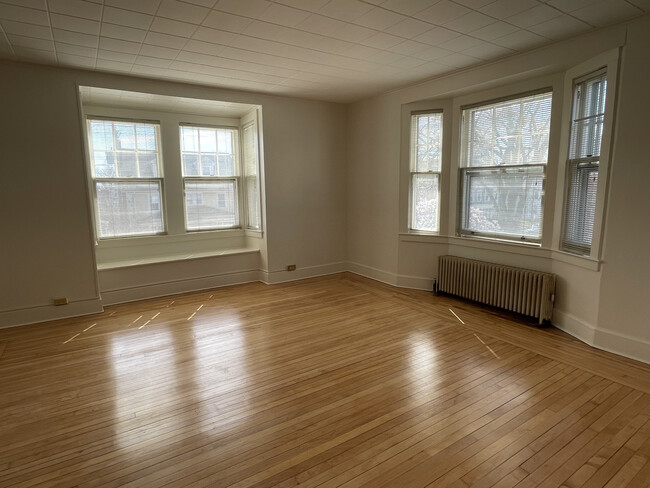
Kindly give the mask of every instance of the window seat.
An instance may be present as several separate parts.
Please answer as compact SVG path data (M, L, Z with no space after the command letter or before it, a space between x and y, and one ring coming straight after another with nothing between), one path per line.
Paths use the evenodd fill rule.
M229 256L247 254L260 253L259 249L251 248L233 248L210 251L187 253L169 254L165 255L131 259L109 261L96 264L98 270L107 270L148 265L162 263L195 260L223 256Z

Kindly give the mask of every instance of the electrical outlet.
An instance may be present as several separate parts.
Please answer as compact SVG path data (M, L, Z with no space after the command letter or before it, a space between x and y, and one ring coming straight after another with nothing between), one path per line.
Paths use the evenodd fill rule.
M287 265L287 271L292 271L296 270L296 265L294 264L290 264L292 265Z
M53 305L57 306L66 305L68 304L68 299L65 297L61 298L59 298L53 299Z

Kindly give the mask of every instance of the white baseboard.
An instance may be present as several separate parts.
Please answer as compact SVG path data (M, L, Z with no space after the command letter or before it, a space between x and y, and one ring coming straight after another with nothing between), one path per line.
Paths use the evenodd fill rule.
M555 309L553 315L553 325L585 343L599 349L647 363L650 363L650 343L633 337L610 330L596 327L587 323L571 314Z
M36 323L99 313L103 311L102 302L100 298L92 298L90 299L72 301L63 306L45 305L13 310L0 311L0 328L5 328Z
M633 337L606 329L600 328L596 330L594 347L601 349L633 359L650 364L650 343Z
M260 271L260 281L270 285L316 277L339 273L347 271L348 266L346 262L337 262L322 265L299 268L293 271L280 270L276 271Z
M433 283L434 279L430 278L414 276L404 275L397 275L397 281L396 286L404 288L416 289L420 290L429 291L433 291Z
M552 324L559 329L584 342L590 345L594 345L594 342L596 327L580 319L572 314L556 309L553 312Z
M398 275L396 274L368 266L357 263L349 262L347 264L347 271L394 286L398 286Z
M256 281L260 281L260 274L259 270L248 270L237 272L220 274L202 277L177 280L173 280L151 284L140 285L129 287L104 290L101 291L101 297L104 305L109 305L183 293Z

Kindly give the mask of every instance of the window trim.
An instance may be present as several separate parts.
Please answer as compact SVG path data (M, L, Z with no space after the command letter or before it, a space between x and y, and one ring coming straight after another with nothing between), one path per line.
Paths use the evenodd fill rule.
M164 159L161 136L162 128L160 121L155 119L101 116L84 114L84 137L87 150L87 161L86 165L90 182L93 211L92 218L96 240L101 241L118 240L145 237L154 237L168 234L168 228L165 189ZM121 122L135 125L144 124L155 126L155 131L158 160L158 177L96 177L94 167L94 147L91 136L90 125L92 121ZM162 230L158 232L146 233L137 233L113 236L101 236L101 225L97 187L98 183L109 183L157 182L160 186L160 197ZM115 147L115 136L113 132L113 146ZM116 153L117 149L112 150Z
M615 132L615 124L618 94L618 78L621 48L613 48L567 70L564 76L564 90L561 135L559 150L557 184L552 245L553 251L574 261L590 261L599 263L602 257L604 232L608 203L609 183L611 171L611 161ZM590 254L586 256L562 250L562 238L564 230L564 216L565 202L568 197L567 190L567 174L569 158L570 132L573 110L574 83L603 69L607 72L607 89L600 156L598 184Z
M555 107L557 103L554 84L543 85L535 80L529 80L529 84L535 83L535 87L529 90L519 90L515 92L499 96L480 98L477 94L472 97L479 100L468 103L454 103L458 110L454 111L458 118L455 127L458 131L454 138L454 148L457 152L454 158L457 164L457 191L455 195L456 204L455 221L456 230L455 235L462 238L473 238L517 244L532 245L541 247L545 239L544 233L547 202L546 194L553 143L554 123L554 117ZM464 142L464 111L475 108L493 105L512 100L516 100L543 94L551 94L551 99L548 150L546 163L525 164L521 165L463 166L466 150ZM465 185L464 170L506 170L510 168L526 168L543 166L543 177L541 193L541 199L540 234L539 238L528 238L524 236L512 236L504 234L481 233L464 228L464 210L470 195L466 195L464 189ZM502 93L507 93L507 86L497 90Z
M408 232L420 234L435 235L439 235L441 230L441 219L442 213L441 209L442 201L441 193L443 169L443 155L445 148L444 140L445 138L445 118L443 109L437 109L433 110L417 110L411 111L409 129L409 155L408 159L409 173L408 210L407 218ZM415 146L414 142L416 138L413 132L414 128L414 121L416 117L424 115L434 115L439 113L440 117L441 133L440 166L438 171L430 171L424 172L415 170L416 162ZM436 230L417 229L413 227L413 183L416 175L437 175L438 183L438 213L437 217L438 229Z

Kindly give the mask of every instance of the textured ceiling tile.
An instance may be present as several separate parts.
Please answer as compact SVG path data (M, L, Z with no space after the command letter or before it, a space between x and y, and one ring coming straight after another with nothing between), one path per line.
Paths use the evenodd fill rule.
M316 12L331 0L275 0L275 3L277 3L297 8L311 12Z
M52 27L67 30L89 34L95 35L99 35L100 23L97 21L91 20L59 14L52 13L50 16Z
M446 49L431 46L427 50L415 53L411 56L428 61L434 61L453 54L453 52Z
M431 48L431 46L427 44L411 40L407 40L403 42L394 46L389 49L390 51L398 53L409 56L425 51Z
M479 9L487 5L495 2L497 0L454 0L456 4L457 3L463 5L472 9Z
M644 11L645 12L649 12L650 10L650 0L628 0L629 2L630 3L638 7Z
M270 6L270 2L263 0L219 0L219 1L214 8L222 11L251 18L256 18Z
M385 33L379 32L361 41L361 44L366 46L373 47L380 49L387 49L400 43L405 39Z
M349 22L353 22L374 8L374 7L358 0L332 0L319 9L318 13L330 17Z
M453 54L437 59L436 62L450 67L457 68L461 68L469 66L475 64L480 60L477 58L458 53L453 53Z
M2 0L2 2L6 4L19 6L34 9L43 10L47 10L46 0Z
M99 48L105 50L118 52L132 54L137 54L142 44L139 43L117 39L108 38L102 36L99 40Z
M129 27L143 29L148 29L152 23L153 17L149 15L138 13L111 7L104 7L103 14L103 22L106 22L118 25L123 25Z
M146 56L139 55L135 61L136 65L152 67L161 68L168 68L172 61L168 59L164 59Z
M211 11L203 22L203 25L209 27L234 32L241 32L254 21L249 18L220 11Z
M87 47L97 47L99 38L98 36L80 33L57 29L53 29L53 36L55 41L62 42L69 44L74 44Z
M436 28L430 24L415 19L407 18L406 19L385 30L384 32L405 38L410 39L431 30Z
M471 35L478 38L486 41L490 41L497 38L512 34L520 30L519 28L513 25L503 22L499 21L485 27L472 32Z
M218 0L178 0L182 3L185 3L198 6L205 7L210 9L214 7L216 4Z
M139 53L141 55L170 59L174 59L178 54L181 50L161 46L157 46L145 44L142 44L140 48Z
M458 37L462 34L443 27L438 27L419 35L412 39L414 40L428 44L434 46L436 46L441 43Z
M4 20L1 23L1 27L4 32L8 34L12 34L43 39L52 39L51 27L12 21Z
M528 31L520 30L513 33L493 40L492 42L503 47L519 51L522 50L536 47L548 41L548 39Z
M77 67L84 68L89 68L91 69L95 67L95 58L82 56L59 52L57 52L57 60L60 65Z
M187 51L204 54L211 55L217 55L224 51L225 47L219 45L192 39L187 42L183 49L183 52Z
M86 47L56 42L55 45L56 51L60 62L61 60L60 56L62 53L71 55L95 58L97 54L97 48Z
M452 30L466 34L482 28L496 22L494 18L475 11L472 11L445 24L445 27Z
M93 20L101 20L102 6L100 5L91 3L80 0L49 0L48 5L51 12L75 16Z
M548 38L558 40L566 37L574 33L583 32L592 28L586 23L566 15L563 15L552 19L529 28L532 32Z
M47 12L13 5L9 5L0 3L0 20L9 20L44 26L49 26L50 24Z
M21 47L40 50L51 51L55 51L54 43L52 40L35 38L11 34L7 34L7 37L13 47Z
M608 25L639 14L642 12L639 8L632 5L623 0L604 0L589 6L573 11L572 15L594 26L601 26Z
M196 25L184 22L177 21L159 17L155 17L150 27L150 30L155 32L182 37L190 37L195 31L197 27Z
M122 62L123 63L134 63L136 56L135 54L130 54L99 49L96 56L100 59Z
M268 22L290 27L294 27L311 15L310 13L305 11L282 5L275 4L271 4L266 10L259 15L259 19Z
M501 19L526 11L540 4L535 0L498 0L493 3L491 3L481 8L481 12L499 19Z
M463 35L458 37L440 44L436 47L438 47L449 50L455 52L461 52L465 50L477 46L475 45L483 44L481 40L469 36Z
M390 64L393 66L403 69L411 69L426 63L426 61L417 58L406 56Z
M547 21L553 19L562 15L562 13L557 10L546 5L539 5L528 10L506 18L505 21L523 28L527 28Z
M16 56L20 59L39 63L52 64L56 64L56 56L54 51L49 51L29 48L18 46L14 46L13 50Z
M598 2L598 0L549 0L548 5L568 13L572 12L581 8L586 7L593 4Z
M378 33L371 29L356 25L352 24L345 24L341 29L336 31L333 35L336 37L346 41L356 43L360 43L365 40Z
M184 46L188 39L186 38L175 36L154 32L148 32L143 43L148 44L175 49L180 49Z
M384 30L404 20L404 16L394 12L380 8L374 8L355 20L354 23L361 26L377 30Z
M469 13L470 9L447 0L443 0L418 13L415 17L437 25L442 25Z
M142 29L137 29L113 24L103 23L101 27L101 35L105 37L141 43L143 41L147 31Z
M296 28L327 36L332 35L339 30L346 26L344 22L326 17L316 14L312 14L296 26Z
M210 11L206 8L179 2L176 0L162 0L157 12L156 15L162 17L173 19L184 22L200 24L209 12Z
M388 0L381 4L382 8L387 9L407 15L412 16L417 13L431 6L431 0Z
M136 0L138 1L130 0L105 0L105 5L138 12L153 15L157 10L162 0Z
M488 43L483 43L468 49L462 52L463 54L484 60L488 60L498 58L512 54L516 51L492 44Z

